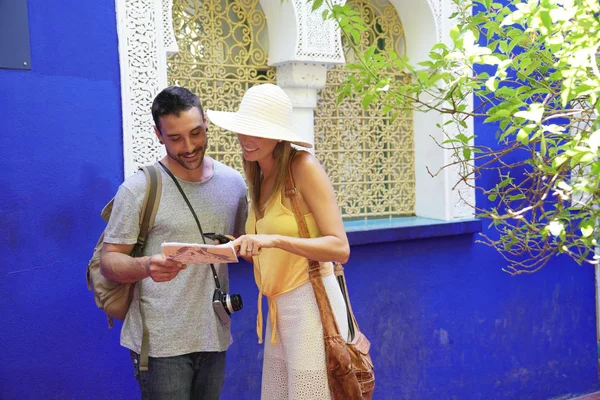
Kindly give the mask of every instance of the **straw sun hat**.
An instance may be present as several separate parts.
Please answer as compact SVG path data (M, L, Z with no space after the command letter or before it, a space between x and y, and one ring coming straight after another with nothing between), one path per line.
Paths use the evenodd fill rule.
M253 86L244 94L238 112L230 112L207 110L207 115L211 122L220 127L235 133L263 138L287 141L299 146L310 148L313 146L294 131L292 124L292 114L293 110L291 101L285 92L279 87L273 84L263 84Z

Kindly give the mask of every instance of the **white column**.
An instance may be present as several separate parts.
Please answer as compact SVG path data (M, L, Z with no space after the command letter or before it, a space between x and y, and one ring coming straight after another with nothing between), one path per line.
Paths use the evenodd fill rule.
M328 65L324 63L296 62L288 62L277 65L277 84L287 93L291 100L294 108L293 121L296 130L298 134L302 135L304 139L314 145L314 111L317 105L317 91L325 87Z

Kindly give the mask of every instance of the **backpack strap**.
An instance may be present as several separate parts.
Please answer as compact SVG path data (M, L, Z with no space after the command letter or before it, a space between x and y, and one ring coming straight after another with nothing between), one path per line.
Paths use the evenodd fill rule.
M144 247L147 236L148 233L153 226L160 202L160 195L162 191L162 176L156 165L147 166L141 167L146 176L146 193L142 209L142 218L140 226L140 230L137 244L142 248Z
M146 192L142 208L140 230L136 247L141 251L143 249L149 232L153 226L160 202L160 198L162 193L162 176L156 164L153 165L141 167L146 176ZM148 371L149 332L144 315L141 301L142 293L141 280L138 285L138 289L139 307L142 325L142 340L140 352L140 363L139 367L140 371Z

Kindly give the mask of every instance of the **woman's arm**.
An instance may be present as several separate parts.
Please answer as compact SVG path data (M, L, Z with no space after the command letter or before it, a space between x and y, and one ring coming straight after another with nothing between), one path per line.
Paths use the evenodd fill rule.
M331 182L318 160L308 152L301 152L292 163L292 171L296 187L302 195L301 208L303 213L311 211L322 236L317 238L300 238L278 235L243 235L234 242L242 257L246 256L257 255L261 248L279 248L288 252L318 261L335 261L344 263L348 260L350 249L340 213Z

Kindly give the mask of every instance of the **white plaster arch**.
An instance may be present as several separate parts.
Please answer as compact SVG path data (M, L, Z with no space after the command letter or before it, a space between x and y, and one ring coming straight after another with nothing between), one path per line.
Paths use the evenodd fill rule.
M389 0L396 10L402 22L406 44L407 55L413 64L426 60L431 47L441 40L441 21L439 21L439 13L438 8L441 4L436 0Z
M312 5L304 0L259 0L266 17L269 37L269 65L275 66L291 62L301 62L339 64L345 63L339 30L333 21L322 21L321 11L312 12ZM334 0L333 4L342 4L346 1Z

